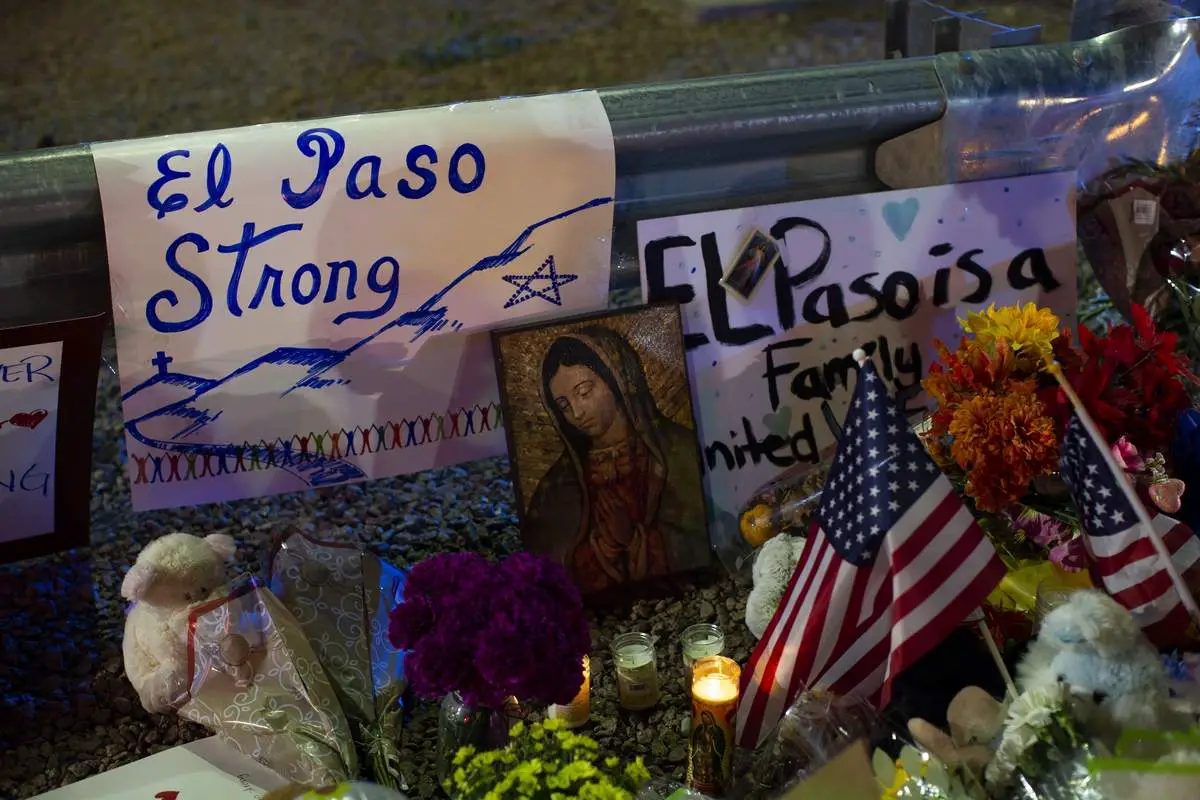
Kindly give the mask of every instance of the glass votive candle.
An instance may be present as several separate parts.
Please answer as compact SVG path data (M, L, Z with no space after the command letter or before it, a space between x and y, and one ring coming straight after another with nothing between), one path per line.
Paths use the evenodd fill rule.
M693 665L691 695L693 708L687 767L687 785L694 790L715 797L724 796L732 782L732 758L734 750L734 731L741 671L737 663L728 657L716 655L699 658Z
M549 710L551 718L562 720L566 728L571 729L577 728L587 723L590 716L590 656L583 656L583 683L579 691L570 704L564 705L553 704Z
M654 638L645 633L633 632L616 636L611 645L617 681L619 705L626 710L636 711L650 708L658 703L660 691L657 670Z
M717 625L706 623L690 625L679 635L684 666L689 672L692 668L693 664L697 659L707 656L723 654L725 641L723 632Z

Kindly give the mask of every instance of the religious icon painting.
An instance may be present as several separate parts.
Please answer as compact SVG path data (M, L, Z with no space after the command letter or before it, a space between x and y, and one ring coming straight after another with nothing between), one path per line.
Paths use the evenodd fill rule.
M0 330L0 564L89 545L90 492L93 417L105 317L100 315L74 320Z
M749 299L768 271L780 259L780 252L777 243L762 231L755 229L746 237L721 281L721 285L745 300Z
M623 586L701 569L711 564L698 441L687 374L680 310L677 305L654 305L494 332L493 338L502 407L524 542L529 550L547 554L564 564L585 596L606 593Z

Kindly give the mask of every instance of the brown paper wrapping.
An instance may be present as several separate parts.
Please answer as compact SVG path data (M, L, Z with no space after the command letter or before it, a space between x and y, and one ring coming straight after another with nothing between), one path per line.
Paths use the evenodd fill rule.
M208 727L242 752L291 781L307 785L330 785L356 776L358 766L351 732L333 687L297 620L266 587L249 577L238 581L227 596L198 606L189 613L188 664L191 681L188 698L178 710L180 716Z

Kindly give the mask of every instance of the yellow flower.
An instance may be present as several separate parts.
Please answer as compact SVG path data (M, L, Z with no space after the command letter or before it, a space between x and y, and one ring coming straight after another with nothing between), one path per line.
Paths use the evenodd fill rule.
M1022 360L1033 359L1039 365L1052 356L1053 342L1059 335L1059 319L1049 310L1030 303L1023 306L1007 306L999 308L992 304L986 311L968 313L967 318L959 321L964 331L975 336L982 345L991 345L998 341L1005 341Z

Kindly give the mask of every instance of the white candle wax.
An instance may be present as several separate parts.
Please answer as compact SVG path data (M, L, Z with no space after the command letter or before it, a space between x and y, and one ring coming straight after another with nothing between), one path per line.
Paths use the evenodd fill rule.
M692 691L696 699L715 704L724 704L737 700L739 691L738 682L729 677L722 675L707 675L695 681Z

